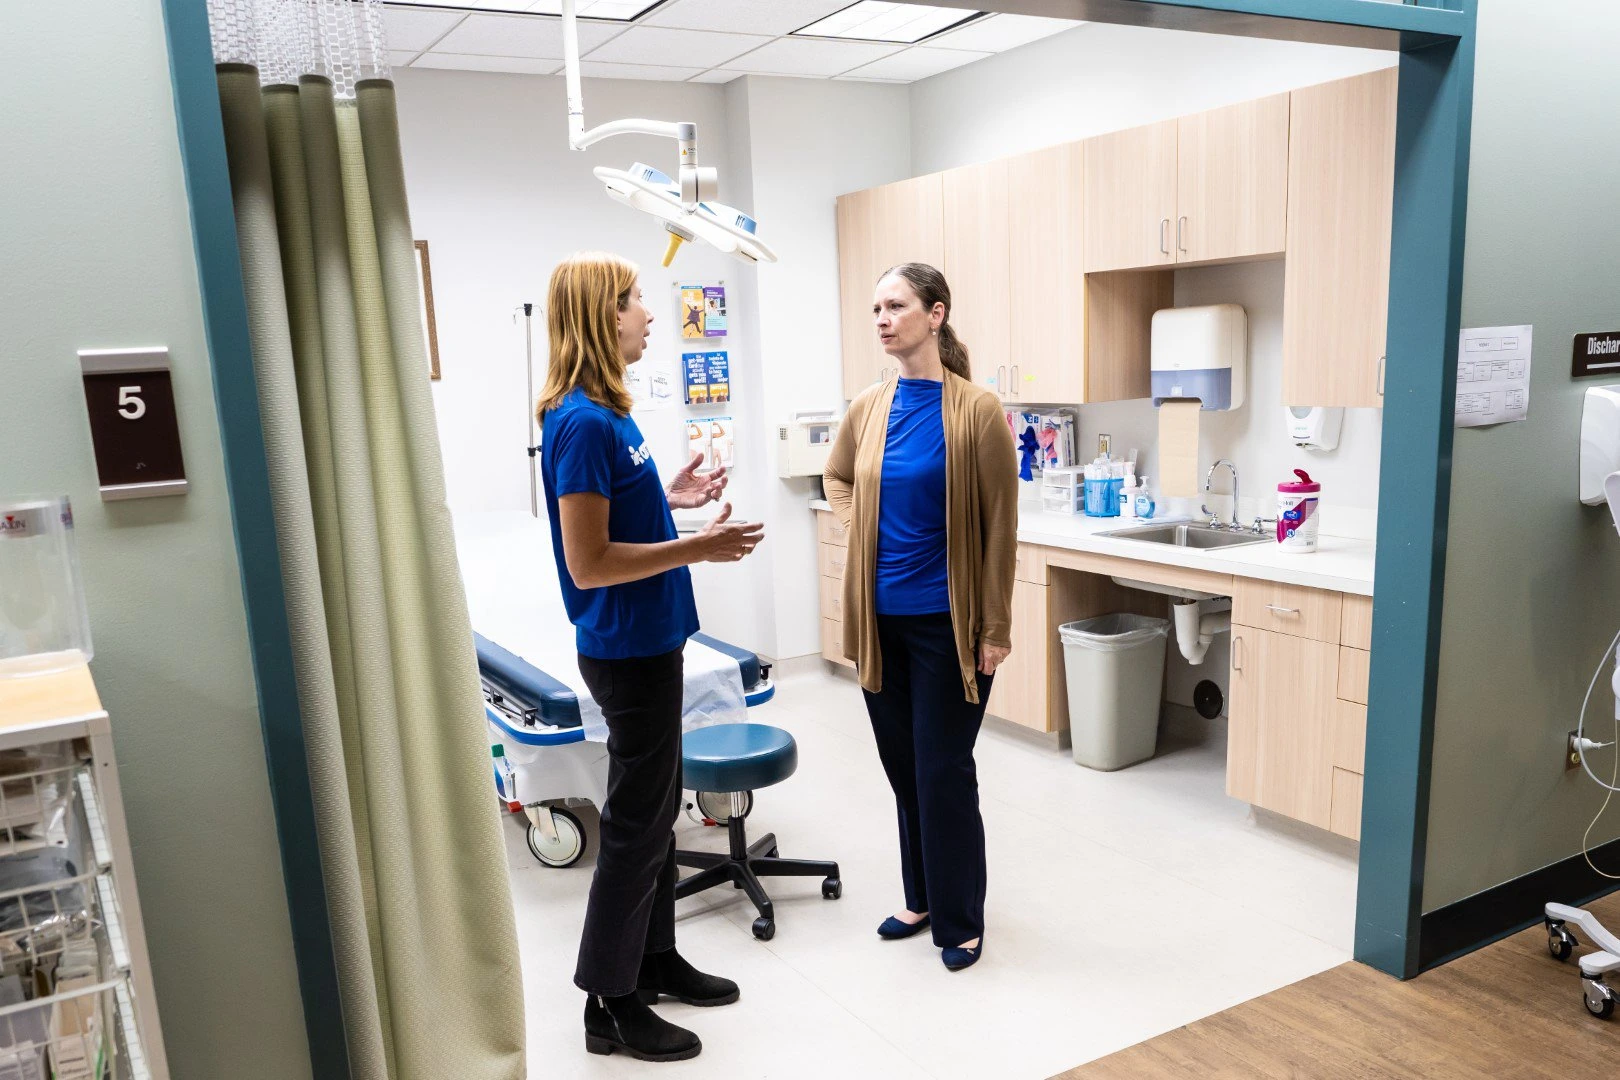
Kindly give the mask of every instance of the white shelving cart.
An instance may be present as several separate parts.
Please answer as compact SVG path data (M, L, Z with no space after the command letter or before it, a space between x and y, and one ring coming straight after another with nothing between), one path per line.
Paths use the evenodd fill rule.
M169 1078L108 717L86 666L62 672L0 681L0 1080L165 1080Z

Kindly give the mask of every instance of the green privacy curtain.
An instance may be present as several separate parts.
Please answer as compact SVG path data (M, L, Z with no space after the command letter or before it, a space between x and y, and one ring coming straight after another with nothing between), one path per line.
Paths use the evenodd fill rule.
M387 71L378 0L209 0L258 388L351 1073L358 1080L512 1080L525 1076L522 982L469 619L453 543L419 315L415 254L404 188L394 93Z

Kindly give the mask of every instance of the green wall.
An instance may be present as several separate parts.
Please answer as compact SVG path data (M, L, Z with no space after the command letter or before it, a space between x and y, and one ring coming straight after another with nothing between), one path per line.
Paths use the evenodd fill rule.
M170 1062L177 1080L297 1080L310 1074L224 475L159 0L83 0L9 5L0 47L0 89L10 113L0 183L0 467L0 494L67 493L74 501L96 650L94 673L112 719ZM80 347L169 346L191 491L186 497L115 504L99 502L75 353Z
M1564 772L1559 755L1595 665L1620 623L1620 543L1606 509L1580 506L1575 495L1582 390L1605 381L1571 379L1571 334L1620 328L1620 216L1616 212L1620 75L1611 58L1620 35L1620 6L1609 0L1488 0L1480 5L1462 318L1463 326L1533 323L1534 351L1529 420L1456 433L1423 909L1428 911L1575 854L1604 793L1582 774ZM1613 704L1604 673L1588 717L1602 740L1612 731ZM1620 813L1615 813L1592 834L1595 843L1620 835ZM1401 463L1385 461L1385 483L1398 480Z

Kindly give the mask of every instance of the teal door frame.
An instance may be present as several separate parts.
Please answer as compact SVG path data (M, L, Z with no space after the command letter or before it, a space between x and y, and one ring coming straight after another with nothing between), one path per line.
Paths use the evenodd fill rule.
M1382 461L1401 463L1402 484L1381 486L1374 628L1355 945L1355 958L1403 979L1418 974L1430 771L1448 516L1477 0L1431 0L1398 4L1376 0L931 0L936 4L1191 31L1399 50L1399 94ZM337 984L271 507L205 0L163 0L179 133L190 202L197 261L274 805L314 1075L322 1080L349 1076Z

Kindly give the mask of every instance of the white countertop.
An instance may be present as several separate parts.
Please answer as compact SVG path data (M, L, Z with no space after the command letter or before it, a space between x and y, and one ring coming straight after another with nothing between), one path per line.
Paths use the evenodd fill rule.
M1272 542L1208 550L1185 548L1099 535L1132 526L1186 520L1169 518L1146 521L1045 513L1037 507L1020 505L1018 540L1022 543L1101 554L1361 595L1372 595L1375 557L1374 542L1321 535L1317 552L1287 553ZM831 510L825 500L815 500L809 505L816 510Z

